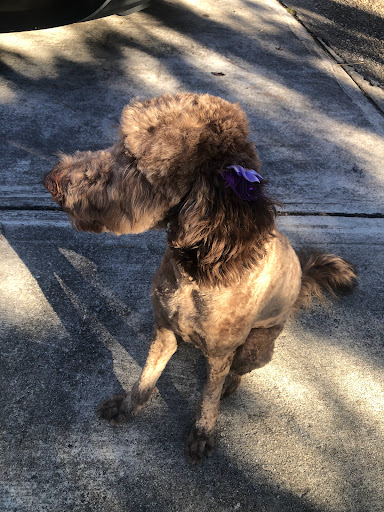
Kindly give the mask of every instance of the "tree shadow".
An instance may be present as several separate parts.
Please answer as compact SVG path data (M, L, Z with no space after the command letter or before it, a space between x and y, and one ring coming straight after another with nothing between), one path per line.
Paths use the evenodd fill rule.
M324 188L324 210L334 208L337 201L340 210L346 210L352 201L360 209L372 213L382 201L384 187L379 160L372 156L382 141L377 129L321 66L319 57L304 49L302 43L270 8L257 6L254 17L256 24L239 12L219 14L217 10L207 18L200 10L160 1L147 11L124 19L116 17L34 33L3 35L1 56L5 93L11 94L9 101L0 107L3 117L10 121L2 124L3 139L5 190L2 205L12 207L18 189L17 202L25 207L48 205L50 200L41 187L41 179L48 167L47 158L54 163L54 152L99 149L115 142L121 110L134 96L148 97L171 91L192 90L220 95L231 101L239 101L246 108L255 141L275 195L288 206L302 204L315 211L319 206L318 188ZM360 172L363 192L350 184L350 177ZM16 163L18 168L16 176L6 171ZM30 198L31 185L35 197ZM306 198L302 193L304 185L306 189Z
M381 70L384 64L384 58L377 49L381 46L383 50L383 28L384 20L382 16L383 10L374 5L367 6L354 4L348 5L332 0L325 0L321 2L314 2L310 0L295 0L284 2L287 6L295 10L308 28L318 36L322 37L339 55L346 55L353 64L357 71L376 84L384 85ZM356 58L351 58L351 48L353 53L358 53L360 57L358 61L364 61L360 66L356 62ZM347 39L349 45L344 45ZM372 66L367 66L368 61Z
M63 229L55 214L57 220L43 231L40 225L4 226L8 238L1 241L9 245L5 265L20 263L18 279L25 282L25 301L31 292L37 303L43 298L47 310L31 329L27 317L25 327L20 320L21 310L14 321L19 324L19 332L3 332L4 370L1 381L9 383L2 391L2 415L4 488L12 500L5 495L5 511L17 506L37 508L54 503L57 509L81 503L85 510L97 508L102 502L110 510L173 510L182 504L189 510L204 502L204 508L223 510L239 509L239 502L242 510L288 511L299 510L314 512L322 509L274 481L271 475L260 466L244 472L243 466L219 438L215 456L200 467L191 468L185 460L184 444L204 377L204 363L196 351L186 347L171 362L158 384L159 391L140 415L120 429L114 429L96 419L96 404L116 390L116 364L126 356L136 364L124 368L133 372L127 377L130 384L136 379L145 359L153 320L148 312L150 276L145 272L137 275L135 257L152 268L160 257L163 247L158 233L126 237L110 242L107 237L94 237ZM105 331L127 354L115 353L113 344L106 343ZM12 318L5 316L5 326L12 328ZM114 254L115 264L111 266L110 251ZM124 277L119 273L125 267Z
M355 332L351 340L338 348L332 320L317 309L291 324L278 343L275 358L271 364L246 378L238 393L223 403L218 425L217 446L214 456L200 467L192 469L184 460L184 444L204 379L204 361L194 349L185 346L173 357L158 384L158 391L146 408L128 424L117 430L96 419L96 409L99 402L123 385L129 387L136 379L145 360L152 327L149 293L152 269L160 262L164 248L164 235L156 232L116 238L78 233L69 229L61 213L50 213L43 226L27 216L5 224L4 231L13 253L12 269L18 268L18 280L25 283L24 300L28 302L28 289L39 304L38 293L48 309L40 312L38 324L28 331L29 317L23 328L21 308L13 321L20 326L12 335L12 318L4 317L11 330L2 338L5 364L4 382L10 383L2 393L2 429L8 448L3 459L8 471L6 486L23 507L26 503L23 489L37 486L41 490L33 495L35 509L41 505L43 488L48 500L82 500L84 508L108 502L111 510L173 510L183 503L187 509L203 502L205 508L223 510L309 511L336 510L377 510L375 484L380 482L376 454L371 451L382 438L377 423L369 415L363 418L354 398L352 383L338 378L339 367L361 375L361 386L366 382L365 367L379 364L382 372L383 358L372 352L374 344L364 341L364 354L354 351L355 341L363 337L364 313L355 306L362 299L358 295L342 304L336 316L343 330L354 317L347 334ZM338 366L326 368L323 352L338 355ZM21 478L27 483L15 492L15 485ZM52 476L53 485L46 484L47 470ZM123 383L119 369L128 373ZM331 503L326 504L325 494L331 495ZM30 275L31 283L25 281L24 274Z

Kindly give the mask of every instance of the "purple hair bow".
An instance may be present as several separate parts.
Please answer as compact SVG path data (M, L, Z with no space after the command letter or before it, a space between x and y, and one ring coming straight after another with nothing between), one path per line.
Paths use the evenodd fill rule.
M257 187L252 183L260 183L264 178L253 169L246 169L239 165L232 165L226 168L230 171L223 171L221 174L225 181L226 187L231 187L234 191L241 199L249 201L258 199L259 195L258 194Z

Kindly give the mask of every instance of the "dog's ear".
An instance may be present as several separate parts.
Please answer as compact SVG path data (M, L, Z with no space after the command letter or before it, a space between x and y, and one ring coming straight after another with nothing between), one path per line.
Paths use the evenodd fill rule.
M186 271L199 283L227 285L236 281L263 256L265 243L275 228L274 220L276 212L273 202L265 196L262 190L263 184L258 185L259 189L258 199L250 201L240 199L232 189L225 186L225 182L220 172L198 175L187 197L169 223L168 242L176 258Z

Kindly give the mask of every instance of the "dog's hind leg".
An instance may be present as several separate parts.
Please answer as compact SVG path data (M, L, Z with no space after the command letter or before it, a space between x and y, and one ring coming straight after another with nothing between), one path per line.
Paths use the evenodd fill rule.
M223 384L228 373L232 362L233 352L225 357L208 357L207 362L207 381L204 388L202 396L199 402L194 423L190 432L187 442L187 457L192 464L196 464L202 461L206 456L210 456L214 447L214 429L219 411L220 399Z
M237 348L233 360L231 367L223 386L221 398L224 398L231 395L237 388L241 381L241 376L265 365L272 359L274 347L274 342L283 329L283 325L277 325L270 328L256 328L251 330L244 344Z
M161 374L169 360L177 349L177 343L175 335L172 331L164 328L156 329L146 362L138 381L134 385L130 393L126 395L115 395L101 404L99 408L99 416L104 419L108 420L111 424L116 425L123 423L132 415L138 412L150 397Z

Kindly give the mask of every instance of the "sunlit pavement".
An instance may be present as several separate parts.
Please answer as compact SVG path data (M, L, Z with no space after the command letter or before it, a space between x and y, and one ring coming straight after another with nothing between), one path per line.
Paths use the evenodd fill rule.
M0 511L251 511L382 512L384 481L383 459L384 431L383 337L384 199L383 157L384 120L345 73L324 54L293 18L274 0L207 2L160 3L145 12L43 31L0 35L0 147L0 334L1 352ZM271 195L285 204L286 215L279 218L279 225L297 247L308 245L343 256L357 265L360 281L356 294L322 308L318 305L291 321L280 337L272 364L246 377L239 391L221 405L215 455L195 469L185 461L184 443L204 379L204 361L194 349L185 345L171 360L150 403L131 422L116 430L97 419L97 404L112 393L132 386L145 360L153 320L149 297L150 281L165 248L165 233L153 232L135 236L90 235L73 231L42 186L42 176L55 162L57 152L104 148L115 141L122 107L136 96L147 97L186 90L212 93L240 103L247 112Z

